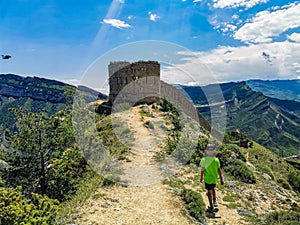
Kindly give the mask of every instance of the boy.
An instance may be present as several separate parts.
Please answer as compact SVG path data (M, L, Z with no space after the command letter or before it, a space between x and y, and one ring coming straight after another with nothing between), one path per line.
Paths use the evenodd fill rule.
M201 160L200 164L201 168L201 176L200 181L202 184L204 178L205 187L207 190L207 194L210 206L207 209L208 212L214 212L214 208L218 206L218 204L216 200L216 193L215 189L217 181L219 176L220 180L220 184L223 185L224 183L221 169L220 168L220 162L216 155L217 152L215 146L211 144L208 144L206 149L205 152L205 157Z

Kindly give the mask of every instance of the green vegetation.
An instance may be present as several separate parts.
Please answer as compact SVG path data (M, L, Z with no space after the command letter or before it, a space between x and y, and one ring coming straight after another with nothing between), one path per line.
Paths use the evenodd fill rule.
M202 222L205 221L205 204L202 197L200 193L189 189L184 188L184 184L181 180L174 178L170 178L166 180L164 180L164 184L168 184L173 190L173 193L181 197L184 203L185 203L185 207L188 214L189 215L198 221Z
M76 192L78 188L81 179L86 176L90 169L89 169L81 151L77 148L68 148L63 152L61 157L51 160L51 165L47 173L49 177L47 190L48 196L54 199L59 199L60 201L64 201L70 199Z
M0 188L0 224L7 225L50 225L55 224L56 216L58 212L59 208L59 203L57 200L53 200L45 196L38 195L33 193L31 198L29 201L22 193L21 186L15 189L11 188Z
M49 194L47 187L48 187L49 177L47 174L51 164L54 159L59 157L66 148L72 147L74 144L73 134L70 126L71 122L70 117L68 119L66 111L62 111L47 119L42 113L36 114L20 108L21 109L11 109L11 111L16 118L17 122L15 130L7 130L5 135L6 143L8 147L4 152L4 157L3 158L10 166L7 170L3 172L3 178L4 182L13 187L19 186L23 186L25 191L29 192L33 191L42 194Z
M256 167L260 172L268 174L272 179L273 181L275 178L274 174L272 170L269 166L260 164L261 165L257 165Z
M246 165L246 163L239 159L233 159L229 165L223 168L225 172L229 173L231 175L237 179L243 182L248 183L254 183L256 182L256 178L253 171Z
M273 212L268 215L267 216L264 222L265 225L298 225L300 222L300 212L298 211L277 211Z
M187 189L184 189L181 195L182 198L186 205L186 208L189 214L190 215L198 221L203 221L205 216L205 204L202 198L201 194L195 191Z
M280 179L277 179L277 183L282 187L285 189L290 190L292 189L291 185L289 183L286 179L282 178L278 178Z
M249 160L259 171L268 173L272 178L272 173L275 181L276 180L279 185L286 189L294 189L292 190L297 191L299 194L300 180L299 170L294 167L278 156L274 153L263 147L255 143L254 144L253 148L247 150L249 156Z
M237 201L240 197L239 195L235 194L229 194L231 195L226 195L223 197L223 201L229 202L233 202Z
M300 178L299 169L297 172L295 171L289 173L288 178L287 178L289 183L292 187L293 189L299 193L300 193Z
M0 172L0 199L0 224L54 224L57 215L68 215L68 203L75 205L92 194L100 185L107 186L114 185L119 179L115 176L109 174L110 168L116 169L111 163L111 154L120 157L128 149L119 142L112 130L111 120L108 116L99 115L93 118L93 124L96 118L96 132L91 129L92 125L90 121L87 107L80 107L85 103L82 99L72 105L77 109L72 108L70 94L66 99L68 104L60 111L51 116L41 113L34 113L22 108L9 109L17 122L15 126L5 132L5 140L0 150L1 167ZM88 164L85 158L90 159L89 153L99 152L97 141L105 145L109 154L103 152L101 166L106 169L106 174L97 176L96 172L102 172L103 170L94 171ZM129 135L127 129L122 135ZM85 148L90 151L80 151ZM64 210L60 211L62 203Z

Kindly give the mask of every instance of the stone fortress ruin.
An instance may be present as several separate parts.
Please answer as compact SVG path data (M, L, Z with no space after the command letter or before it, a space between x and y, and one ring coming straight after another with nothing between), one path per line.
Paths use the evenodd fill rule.
M157 102L163 99L165 99L175 104L176 107L190 117L201 124L206 130L211 130L210 124L206 121L183 92L171 85L165 82L160 79L160 64L156 61L139 61L131 63L126 61L120 61L116 62L111 62L108 67L109 77L109 85L110 89L109 96L109 103L113 106L121 103L127 103L131 106L141 104L149 104Z
M155 95L160 93L159 87L160 79L160 64L155 61L140 61L131 63L124 61L119 62L111 62L108 67L109 73L109 86L110 88L109 99L112 103L116 98L117 96L121 94L125 95L131 99L136 99L137 95L142 97L142 99L138 99L138 103L144 102L145 103L149 103L157 101Z

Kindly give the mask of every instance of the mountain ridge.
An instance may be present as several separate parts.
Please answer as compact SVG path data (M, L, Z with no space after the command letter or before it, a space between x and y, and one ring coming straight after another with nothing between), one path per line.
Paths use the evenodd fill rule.
M207 98L204 94L210 93L210 90L218 86L221 88L224 98L226 109L226 122L227 124L226 129L227 131L239 129L248 136L262 145L268 147L273 151L280 155L292 155L297 153L300 146L300 118L296 113L288 111L286 105L290 105L289 100L277 100L266 97L263 93L252 90L245 80L241 82L232 82L221 84L210 85L199 88L200 87L190 87L182 86L185 92L190 96L200 112L209 121L211 116L210 114L211 110L207 103ZM222 102L211 102L212 107L222 107Z
M255 79L251 79L246 81L245 81L253 90L261 92L266 96L283 100L292 100L300 102L300 80L298 79L284 80L265 80Z

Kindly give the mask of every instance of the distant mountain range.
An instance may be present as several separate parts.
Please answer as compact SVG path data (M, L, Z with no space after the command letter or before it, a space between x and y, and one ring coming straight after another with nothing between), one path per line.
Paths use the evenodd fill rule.
M180 86L183 91L187 93L201 114L210 122L211 118L210 108L204 92L213 94L215 89L220 87L224 97L224 101L212 98L211 107L224 107L224 102L226 109L226 130L230 131L238 129L250 138L280 155L288 156L297 153L300 148L300 80L280 80L272 81L250 80L242 82L233 82L221 84L212 84L204 87ZM50 116L64 107L66 101L64 92L68 90L81 92L88 103L97 99L104 99L108 97L90 88L81 86L77 87L57 81L36 77L23 77L11 74L0 74L0 133L6 128L10 126L14 123L14 119L7 109L12 108L23 107L35 112L44 112Z
M292 100L285 100L268 97L262 92L255 91L249 87L248 82L229 83L210 85L200 88L201 87L182 86L182 88L190 97L202 115L209 121L211 120L211 111L209 106L207 106L207 99L204 93L211 93L218 85L221 89L225 100L227 123L226 130L230 131L238 129L252 139L280 155L286 156L298 153L300 146L300 105L298 101ZM222 107L225 102L210 102L211 107ZM296 99L298 94L297 90L293 89L290 93L289 98ZM263 81L259 81L255 80L256 84L261 83L260 87L266 87L271 82L267 81L265 86ZM276 93L275 86L271 92L273 97ZM277 88L280 89L280 82L276 80ZM282 96L282 93L277 95ZM287 83L285 80L283 84ZM287 87L283 85L286 89Z
M283 100L292 100L299 101L300 103L300 80L295 79L293 80L250 80L246 81L247 85L249 85L249 87L255 91L257 91L261 92L266 96Z
M43 112L48 115L52 115L64 108L66 101L66 97L64 93L68 91L74 92L77 91L82 94L87 102L94 101L99 98L102 99L108 97L100 93L87 87L81 86L77 87L54 80L36 77L24 77L12 74L0 74L0 133L2 133L3 129L10 127L14 122L14 118L8 110L10 108L15 108L22 107L34 112Z

